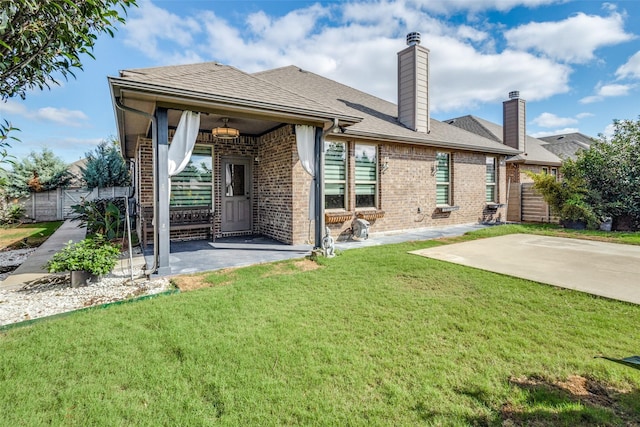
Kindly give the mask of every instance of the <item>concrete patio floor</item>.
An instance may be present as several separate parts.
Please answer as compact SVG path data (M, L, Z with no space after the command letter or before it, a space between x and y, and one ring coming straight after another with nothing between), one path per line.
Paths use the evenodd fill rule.
M311 254L312 245L287 245L263 236L242 236L238 237L219 238L214 242L204 240L184 241L171 242L169 259L170 271L167 276L217 270L225 268L238 267L297 258L303 258ZM461 235L467 232L487 227L479 223L444 227L417 229L401 233L385 234L372 234L369 239L361 241L336 242L336 249L342 250L411 241L427 240ZM148 269L153 265L153 245L148 245L144 250Z
M613 299L640 304L640 246L567 238L522 234L508 235L424 249L412 252L418 255L517 277Z

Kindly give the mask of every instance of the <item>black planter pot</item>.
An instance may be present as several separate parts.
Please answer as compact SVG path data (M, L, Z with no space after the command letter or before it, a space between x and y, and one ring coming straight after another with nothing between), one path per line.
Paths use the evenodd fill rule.
M562 223L563 226L568 229L583 230L587 228L587 224L586 221L574 220L563 220Z
M71 271L71 286L75 288L75 287L86 286L89 281L94 281L99 277L92 274L88 271L80 270L82 271Z

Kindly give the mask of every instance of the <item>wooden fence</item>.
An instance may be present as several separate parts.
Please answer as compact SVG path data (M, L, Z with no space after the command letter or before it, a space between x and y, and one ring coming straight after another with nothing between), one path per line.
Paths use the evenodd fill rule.
M558 223L560 219L551 213L548 205L540 194L535 191L532 183L511 183L509 191L508 200L507 221L517 222Z
M108 187L106 188L95 188L92 190L85 188L75 188L59 189L43 192L35 193L31 193L27 196L19 199L17 202L22 204L25 208L25 215L27 219L36 222L61 220L71 218L74 216L71 206L79 204L84 200L90 200L110 198L127 197L131 194L131 187Z

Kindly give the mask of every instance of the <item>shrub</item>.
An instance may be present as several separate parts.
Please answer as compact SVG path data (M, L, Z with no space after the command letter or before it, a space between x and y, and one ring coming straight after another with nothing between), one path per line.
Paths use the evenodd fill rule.
M583 182L580 178L569 173L564 175L564 181L557 181L555 176L545 173L535 174L531 172L527 172L528 176L534 181L534 189L542 195L546 203L548 203L553 213L559 215L562 221L575 221L584 222L590 228L597 228L599 221L592 207L586 201L587 190Z
M46 265L47 270L51 273L56 273L70 271L87 271L94 275L103 275L109 273L115 265L120 251L117 247L106 241L102 235L97 235L92 238L88 238L76 243L70 242L60 251L56 253Z
M90 235L100 234L110 240L124 236L124 228L125 212L124 199L119 198L117 199L99 199L91 201L83 201L81 204L72 206L74 213L78 214L78 218L87 228L87 233Z
M0 225L7 225L19 223L25 214L25 208L22 204L16 203L5 203L0 208Z

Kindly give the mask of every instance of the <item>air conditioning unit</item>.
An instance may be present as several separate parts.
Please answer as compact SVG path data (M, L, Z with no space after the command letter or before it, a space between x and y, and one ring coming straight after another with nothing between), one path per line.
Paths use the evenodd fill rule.
M364 240L368 239L369 235L369 231L370 223L364 219L358 218L352 222L352 236L355 238Z

